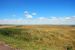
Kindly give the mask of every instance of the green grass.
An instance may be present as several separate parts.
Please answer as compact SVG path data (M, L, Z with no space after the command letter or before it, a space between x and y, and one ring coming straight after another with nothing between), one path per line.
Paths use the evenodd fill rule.
M44 46L46 45L38 44L32 41L30 42L23 40L16 39L12 37L8 37L3 35L0 35L0 40L4 42L10 46L14 48L18 48L22 50L48 50L52 49L50 50L55 50L55 48Z

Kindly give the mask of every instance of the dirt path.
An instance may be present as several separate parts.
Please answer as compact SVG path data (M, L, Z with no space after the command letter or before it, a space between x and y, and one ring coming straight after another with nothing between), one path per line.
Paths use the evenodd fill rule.
M0 42L0 50L17 50L15 49L14 49L5 44L1 44ZM0 26L0 28L10 28L15 26Z
M0 50L16 50L12 48L7 45L3 44L0 44Z

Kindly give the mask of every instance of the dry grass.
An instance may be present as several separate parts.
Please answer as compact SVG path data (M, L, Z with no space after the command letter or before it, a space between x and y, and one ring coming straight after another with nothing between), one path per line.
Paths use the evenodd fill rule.
M22 50L67 50L65 49L70 50L75 50L75 26L45 26L47 25L44 26L40 25L42 26L37 26L33 25L35 26L19 26L15 27L12 29L8 28L10 29L6 29L6 31L8 31L10 35L8 36L1 34L0 38L1 40L2 41L3 41L11 46L15 48L20 48ZM11 30L12 30L14 31L10 31ZM11 33L13 32L13 34Z

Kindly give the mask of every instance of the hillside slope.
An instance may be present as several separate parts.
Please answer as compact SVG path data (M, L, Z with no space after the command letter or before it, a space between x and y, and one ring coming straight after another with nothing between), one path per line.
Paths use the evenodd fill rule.
M0 31L0 41L2 41L9 45L10 46L14 48L18 48L22 50L75 50L75 27L73 26L74 27L70 26L16 26L18 27L8 28L1 28Z

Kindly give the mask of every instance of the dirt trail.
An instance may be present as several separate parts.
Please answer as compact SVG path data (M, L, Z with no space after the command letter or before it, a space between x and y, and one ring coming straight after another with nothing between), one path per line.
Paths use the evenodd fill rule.
M7 45L3 44L0 44L0 50L16 50L12 48Z
M0 50L17 50L15 49L14 49L5 44L0 44ZM10 28L15 26L0 26L0 28Z

